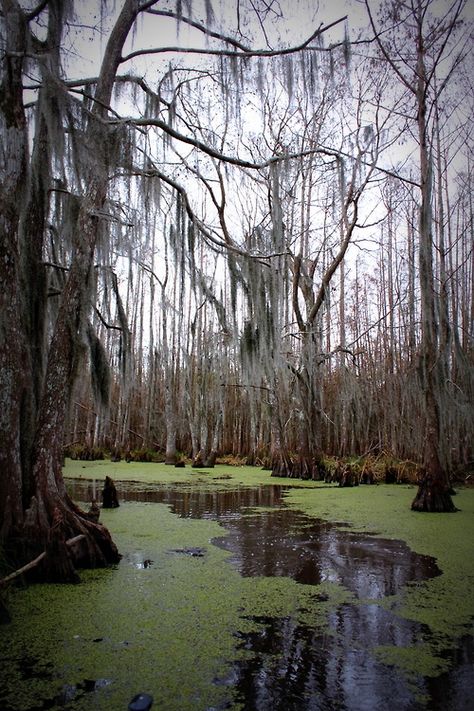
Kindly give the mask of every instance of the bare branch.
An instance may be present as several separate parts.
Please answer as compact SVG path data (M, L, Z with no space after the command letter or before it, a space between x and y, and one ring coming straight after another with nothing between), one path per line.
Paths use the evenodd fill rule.
M296 153L290 153L284 152L274 156L260 163L244 160L234 156L226 155L195 138L184 135L176 130L163 120L157 118L149 117L141 118L128 117L120 119L110 119L106 122L111 125L120 124L127 124L138 127L141 126L153 126L162 130L170 136L182 142L192 145L211 157L239 167L257 170L261 170L269 167L273 164L294 159L316 154L323 155L337 159L341 154L337 151L324 147L320 147Z
M311 47L310 45L314 40L333 27L343 22L347 19L347 15L327 25L320 26L309 38L299 45L276 50L265 49L257 50L244 50L240 51L227 49L219 49L185 48L178 46L172 46L149 49L137 50L121 57L121 62L123 63L136 57L150 54L173 53L195 54L206 55L235 57L239 58L260 57L269 57L282 56L300 52L305 49L317 51L321 51L319 47Z
M28 13L25 14L25 17L28 22L33 20L46 8L48 4L48 0L42 0L37 7L33 9Z
M207 27L196 21L182 16L178 18L177 14L171 11L159 10L152 10L147 11L148 14L179 20L181 23L185 23L198 30L210 37L217 39L232 46L241 51L247 53L251 51L251 49L229 36L211 30Z
M396 74L405 87L413 94L416 94L416 88L412 85L400 70L386 49L381 39L380 33L376 27L370 7L369 0L365 0L365 4L369 18L370 23L376 42L386 61Z

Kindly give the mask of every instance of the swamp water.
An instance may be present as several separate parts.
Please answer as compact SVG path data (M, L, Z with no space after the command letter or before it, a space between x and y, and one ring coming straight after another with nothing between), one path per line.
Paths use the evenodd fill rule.
M436 675L423 673L423 652L432 635L429 626L397 615L401 593L441 574L433 558L413 553L405 543L349 531L344 526L319 520L284 505L285 488L272 485L208 490L189 486L156 486L116 481L121 507L101 514L124 556L119 566L105 571L84 571L80 586L34 586L12 597L13 624L0 630L0 710L33 711L57 708L123 710L138 691L152 692L157 710L213 709L357 711L443 709L458 711L474 708L473 636L467 634ZM419 650L419 664L402 673L399 665L390 664L390 650ZM90 482L68 480L69 491L77 501L88 500Z

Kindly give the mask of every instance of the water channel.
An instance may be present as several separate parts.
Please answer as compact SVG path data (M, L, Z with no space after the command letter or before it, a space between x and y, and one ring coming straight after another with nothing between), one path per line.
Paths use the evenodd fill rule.
M450 658L451 671L436 677L411 676L410 683L397 669L378 660L372 650L383 645L409 647L430 636L430 628L398 616L388 606L379 603L399 592L404 585L420 583L441 573L433 558L416 554L403 542L348 531L344 526L311 518L284 505L284 488L276 486L209 491L185 487L147 486L131 482L117 482L120 501L165 502L178 517L215 519L227 530L227 535L213 539L211 543L230 552L229 564L235 566L242 576L288 577L303 585L316 585L326 582L341 585L353 595L354 601L336 606L329 614L329 633L322 634L317 628L291 618L260 618L258 632L237 633L237 645L252 653L247 660L236 662L227 677L215 679L215 684L228 687L233 699L248 711L364 711L377 710L417 711L423 709L461 711L474 708L474 653L472 636L467 635ZM90 485L78 480L69 482L70 493L77 501L90 498Z

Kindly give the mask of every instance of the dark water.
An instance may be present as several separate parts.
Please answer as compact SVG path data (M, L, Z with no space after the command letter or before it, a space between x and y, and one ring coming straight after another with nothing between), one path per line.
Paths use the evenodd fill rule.
M119 502L133 501L163 503L168 504L173 512L182 518L196 518L221 519L236 517L240 518L243 510L247 508L270 507L275 507L283 505L283 493L289 487L275 486L243 487L228 489L216 490L211 492L197 489L190 489L188 485L170 487L162 484L146 485L141 482L125 481L116 481L116 486ZM75 501L90 501L95 489L95 495L99 503L103 482L96 482L95 487L92 482L80 479L67 479L68 492Z
M351 533L337 525L312 519L299 512L283 508L278 510L244 516L224 522L224 527L230 531L230 535L213 541L233 554L231 559L243 576L263 575L268 577L279 576L290 577L300 583L314 585L326 582L341 584L352 592L360 599L379 599L396 593L399 588L408 582L425 580L441 573L433 558L413 553L404 542L381 539L365 534Z
M231 674L214 682L227 688L246 711L414 711L429 710L464 711L474 709L474 656L472 631L461 640L459 648L449 655L452 671L432 679L420 676L411 684L394 668L379 662L371 651L379 645L411 646L429 639L430 629L415 622L397 617L395 613L373 602L395 594L406 584L421 582L441 573L433 558L416 554L403 542L383 539L366 534L348 532L339 525L316 520L284 507L284 488L277 486L248 487L214 492L119 482L117 486L120 501L154 501L168 504L173 512L182 517L217 519L229 534L212 542L231 552L230 562L245 576L285 576L308 586L327 581L342 585L356 597L358 603L338 605L329 615L329 631L323 635L316 626L298 624L293 618L258 618L259 632L236 633L237 645L252 652L251 659L233 664ZM86 484L78 481L67 484L73 497L79 500L88 499Z
M241 646L253 652L253 658L235 666L231 675L219 681L237 689L237 699L246 711L326 711L330 710L351 711L422 711L427 709L435 711L472 711L474 697L473 636L466 636L461 642L461 646L451 657L453 671L432 679L419 677L412 687L396 669L380 663L371 653L371 647L381 644L399 645L414 644L429 632L422 626L406 620L394 620L392 614L375 605L342 605L331 614L330 627L338 636L322 635L308 626L298 625L291 619L262 619L262 631L241 636Z

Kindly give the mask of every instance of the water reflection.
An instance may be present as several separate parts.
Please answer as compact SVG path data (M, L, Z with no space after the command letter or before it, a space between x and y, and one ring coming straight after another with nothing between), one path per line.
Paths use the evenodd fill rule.
M349 532L334 524L309 518L301 513L287 509L280 509L242 517L224 522L231 535L212 541L233 554L231 560L243 576L263 575L268 577L281 576L290 577L300 583L316 585L327 581L343 585L360 598L378 599L395 593L408 582L419 581L439 575L440 571L433 558L414 553L404 542L378 538L369 535Z
M470 709L474 695L473 638L471 630L450 660L453 670L434 679L419 676L414 687L397 670L378 661L372 650L380 646L413 647L429 638L430 630L415 622L402 619L374 602L395 594L406 584L423 581L441 573L433 558L413 553L405 543L347 531L339 525L314 519L284 507L283 496L286 487L272 486L229 488L212 492L187 487L147 486L138 483L116 482L120 501L141 501L165 503L180 517L217 519L229 534L212 541L230 552L230 562L245 576L285 576L305 585L314 585L327 581L342 585L353 593L358 603L339 605L328 616L328 633L322 635L317 625L299 623L293 618L258 618L258 632L236 634L238 645L252 653L248 659L234 663L228 677L214 680L216 684L229 687L229 708L236 703L246 711L419 711L423 709L458 711ZM68 480L69 493L77 500L90 500L89 482Z
M205 518L218 519L239 517L245 508L274 507L282 505L283 501L283 493L289 487L263 485L255 487L238 487L212 491L184 486L146 485L140 482L118 481L115 484L120 502L126 502L130 501L164 503L169 505L173 513L184 518ZM82 479L68 479L66 483L68 491L72 498L77 501L90 501L95 497L99 498L102 484Z
M401 675L377 661L369 652L373 644L395 644L396 638L408 644L415 642L420 629L407 621L399 621L401 629L395 630L390 614L375 605L359 606L343 605L331 615L330 626L338 635L322 634L307 626L297 625L291 618L258 620L263 623L262 631L241 636L241 645L254 653L251 659L239 663L235 666L233 683L238 689L238 700L244 709L286 711L348 709L352 711L417 709L412 692Z
M316 585L327 581L343 585L361 599L378 599L395 594L406 582L420 581L441 574L433 558L416 554L402 541L389 540L345 530L338 524L314 519L299 512L284 507L283 494L289 488L275 485L264 485L257 487L240 487L209 491L197 488L144 485L138 482L115 482L120 501L142 501L168 504L175 515L185 518L204 518L218 520L230 534L212 542L232 553L231 561L245 577L260 575L268 577L282 576L292 578L300 583ZM91 497L92 483L84 480L67 480L70 495L77 500L86 500Z
M448 655L452 670L437 677L427 679L427 692L431 701L430 708L436 711L455 711L468 710L474 708L474 627L471 627L470 633L461 638L459 646Z
M436 678L419 676L415 683L409 683L396 668L384 665L373 656L372 649L379 645L416 645L430 630L409 620L397 619L377 605L343 605L331 614L330 629L338 634L323 635L308 626L298 625L291 618L279 619L268 618L255 620L263 625L260 631L240 636L240 645L253 653L251 658L234 664L231 677L217 681L237 689L237 701L245 711L379 711L469 711L474 697L473 636L466 636L452 658L453 670Z

